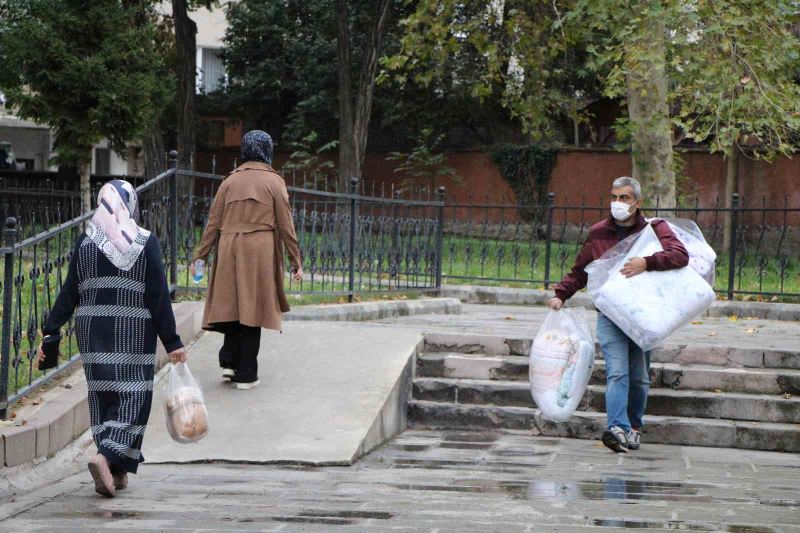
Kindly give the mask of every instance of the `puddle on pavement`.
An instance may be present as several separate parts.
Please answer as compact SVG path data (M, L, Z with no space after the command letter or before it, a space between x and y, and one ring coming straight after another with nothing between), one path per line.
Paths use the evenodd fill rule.
M453 449L474 450L489 449L494 443L468 442L444 442L438 447L446 449Z
M419 459L411 459L399 458L392 461L392 468L411 468L430 469L435 470L450 467L454 469L460 467L466 470L472 470L489 468L494 471L510 473L522 473L527 469L540 468L544 466L540 464L530 464L510 463L491 461L483 461L477 462L470 460L461 461L453 460Z
M641 521L622 519L595 519L590 521L588 525L599 527L634 529L642 530L651 529L691 531L722 531L730 533L775 533L774 529L770 527L745 525L733 525L702 523L693 522L673 521L662 522L656 521Z
M68 512L63 512L48 514L49 517L68 518L88 518L111 519L118 519L141 518L152 517L157 514L153 512L121 511L87 511L71 510Z
M389 486L403 490L456 492L494 494L503 494L513 499L548 499L560 501L591 500L635 500L660 501L721 502L730 502L731 498L717 498L699 493L700 489L707 486L697 484L693 485L680 483L644 481L612 478L598 481L564 482L540 481L505 481L469 478L455 481L448 485L394 484Z
M446 435L443 440L445 442L479 443L492 443L498 440L498 434L493 434L479 433L454 433Z
M398 445L392 446L392 448L404 451L416 452L429 450L433 446L429 444L406 444L404 445Z
M493 450L490 454L502 457L532 457L551 456L554 452L547 452L528 450L522 450L507 449L503 450Z
M623 519L594 519L589 524L598 527L603 527L633 529L641 530L646 529L678 530L691 531L720 531L718 528L701 524L695 524L677 521L662 522L629 520Z
M338 518L318 517L283 516L269 518L271 521L293 523L321 524L324 525L356 525L358 520Z
M300 523L330 525L356 525L362 523L363 520L375 519L380 520L388 520L394 517L394 514L388 512L378 511L344 510L305 510L291 516L276 516L268 518L272 521L292 523Z
M388 512L378 511L344 510L335 511L320 510L316 511L303 511L298 513L298 516L307 517L349 518L373 519L386 520L393 518L394 514Z

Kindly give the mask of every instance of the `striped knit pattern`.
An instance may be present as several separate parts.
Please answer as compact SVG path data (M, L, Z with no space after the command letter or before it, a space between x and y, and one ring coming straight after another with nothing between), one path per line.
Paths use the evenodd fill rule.
M145 303L145 293L147 265L146 254L141 253L129 270L125 271L114 266L91 239L85 238L77 249L77 263L79 303L75 315L78 341L88 385L90 417L93 436L99 452L110 458L113 465L133 473L144 459L141 452L142 442L151 406L156 345L156 333L151 314Z

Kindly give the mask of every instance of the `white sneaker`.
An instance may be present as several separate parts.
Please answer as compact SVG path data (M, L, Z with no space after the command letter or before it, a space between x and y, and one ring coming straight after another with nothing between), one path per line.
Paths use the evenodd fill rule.
M225 380L231 380L235 374L235 370L230 368L223 368L222 371L222 378Z
M239 390L246 390L254 388L260 384L260 379L256 379L255 381L251 382L243 383L232 381L233 387Z

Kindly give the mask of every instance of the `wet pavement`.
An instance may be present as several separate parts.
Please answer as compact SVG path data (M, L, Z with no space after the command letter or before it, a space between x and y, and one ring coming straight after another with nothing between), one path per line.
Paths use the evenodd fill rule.
M616 456L594 441L536 437L520 432L477 433L409 431L351 467L314 467L299 465L245 465L237 464L145 465L115 500L97 497L86 473L70 476L56 484L3 504L13 506L16 514L0 524L0 532L175 531L353 531L488 532L668 530L746 532L800 532L800 455L753 451L643 444L642 450Z

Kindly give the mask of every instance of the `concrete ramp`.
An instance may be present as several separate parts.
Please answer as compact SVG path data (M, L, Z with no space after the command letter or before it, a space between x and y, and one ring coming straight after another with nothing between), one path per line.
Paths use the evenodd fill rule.
M237 390L222 381L217 355L223 340L222 334L206 333L190 350L189 366L204 392L210 419L210 433L197 444L178 444L167 434L163 407L163 380L157 384L149 424L144 438L143 453L147 463L179 463L219 461L265 463L292 462L322 465L351 463L406 427L406 403L411 382L413 355L422 340L421 334L405 329L378 325L320 322L284 323L283 333L263 330L259 360L260 387L244 391Z

